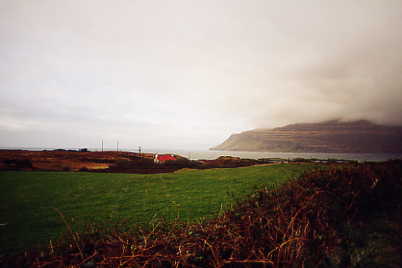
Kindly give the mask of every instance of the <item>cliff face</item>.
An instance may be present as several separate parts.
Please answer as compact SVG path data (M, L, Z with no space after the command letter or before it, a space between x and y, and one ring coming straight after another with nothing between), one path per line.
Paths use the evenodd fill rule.
M228 139L218 146L211 148L211 150L250 151L291 152L315 152L338 153L402 153L402 126L386 126L374 124L370 122L361 120L350 122L331 121L319 123L307 123L293 124L282 127L271 129L255 129L253 130L231 135Z

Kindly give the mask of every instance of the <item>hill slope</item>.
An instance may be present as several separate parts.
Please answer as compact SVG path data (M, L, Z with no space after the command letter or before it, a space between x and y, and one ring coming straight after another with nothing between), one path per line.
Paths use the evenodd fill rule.
M343 122L334 120L320 123L307 123L293 124L282 127L271 129L256 129L232 135L225 141L221 144L215 147L210 150L252 151L291 152L316 152L339 153L398 153L402 152L402 126L390 126L378 125L364 120L349 122Z

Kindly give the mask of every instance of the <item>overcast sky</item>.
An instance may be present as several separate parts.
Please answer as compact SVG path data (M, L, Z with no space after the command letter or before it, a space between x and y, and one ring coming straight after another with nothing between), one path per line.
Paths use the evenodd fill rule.
M71 147L99 147L103 138L106 146L113 147L118 139L121 147L136 148L139 144L145 148L206 149L222 142L232 133L262 127L276 127L289 123L318 121L338 118L346 120L367 119L386 124L402 124L402 0L303 0L297 1L241 0L0 0L0 146Z

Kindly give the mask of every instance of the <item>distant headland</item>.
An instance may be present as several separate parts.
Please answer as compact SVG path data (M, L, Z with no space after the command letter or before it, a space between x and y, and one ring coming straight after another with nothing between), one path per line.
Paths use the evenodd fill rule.
M376 124L369 121L363 120L345 122L337 120L332 120L318 123L304 123L292 124L281 127L270 129L256 129L232 135L220 145L211 148L211 150L232 151L283 152L352 153L402 153L402 126L389 126Z

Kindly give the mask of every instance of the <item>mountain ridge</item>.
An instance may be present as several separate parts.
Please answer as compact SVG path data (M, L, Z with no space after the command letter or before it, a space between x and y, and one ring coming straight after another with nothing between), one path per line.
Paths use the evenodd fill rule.
M366 120L346 121L332 120L316 123L298 123L269 129L265 128L255 129L233 134L220 145L210 148L211 150L236 151L302 152L306 153L310 152L337 153L402 153L402 126L389 126L377 124Z

